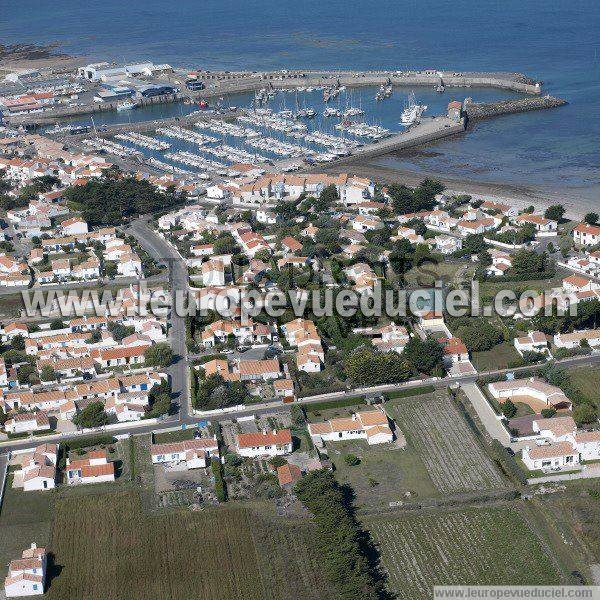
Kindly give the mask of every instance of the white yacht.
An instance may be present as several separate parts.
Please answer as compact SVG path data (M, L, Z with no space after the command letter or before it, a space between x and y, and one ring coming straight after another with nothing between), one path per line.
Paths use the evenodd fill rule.
M414 93L411 92L408 99L408 103L405 108L401 115L401 124L405 126L409 126L418 121L427 108L427 105L421 105L417 104L415 98Z
M116 107L117 111L122 111L131 110L137 107L136 103L130 100L126 100L116 105L118 106Z

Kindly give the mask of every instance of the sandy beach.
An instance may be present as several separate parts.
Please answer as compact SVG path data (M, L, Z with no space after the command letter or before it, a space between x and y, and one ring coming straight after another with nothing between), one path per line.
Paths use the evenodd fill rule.
M476 181L437 172L414 171L384 166L376 164L377 158L362 160L345 160L343 164L329 166L319 166L317 170L335 173L348 172L356 175L370 178L379 183L402 183L410 187L418 185L424 178L428 177L441 181L446 187L447 191L453 194L469 194L474 198L502 202L523 208L533 205L538 213L553 204L562 204L566 210L566 217L575 220L581 220L587 212L598 211L598 202L577 197L576 192L571 193L567 190L552 190L539 187ZM399 156L408 157L413 150Z

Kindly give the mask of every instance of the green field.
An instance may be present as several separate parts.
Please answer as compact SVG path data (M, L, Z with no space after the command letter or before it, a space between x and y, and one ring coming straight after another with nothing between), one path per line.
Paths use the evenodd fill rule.
M576 388L587 398L594 401L598 398L598 391L600 388L600 368L591 366L583 367L569 369L570 380L575 388Z
M49 542L52 517L53 495L51 492L28 492L12 489L12 475L8 474L4 497L0 514L0 563L2 567L0 574L3 578L5 574L4 567L13 559L19 557L22 551L34 542L41 547Z
M341 483L349 484L356 494L356 505L369 507L388 506L389 502L406 501L416 501L420 498L438 496L438 491L431 480L423 463L414 447L409 446L404 450L389 444L370 447L364 439L340 442L328 442L327 447L330 458L335 466L336 479ZM361 463L355 466L348 466L344 460L344 456L350 453L360 457Z
M142 510L138 495L135 491L56 499L50 548L61 571L52 581L47 595L48 599L96 598L167 599L186 600L192 597L209 600L291 598L312 599L333 597L324 583L318 564L309 550L312 528L304 523L296 524L288 519L276 521L274 516L258 515L248 509L236 507L222 507L201 512L170 511L160 516L148 516Z
M469 280L472 275L474 268L471 263L463 262L441 262L437 264L428 263L420 267L414 268L405 274L405 280L407 287L412 287L433 286L435 282L441 280L447 283L453 283L458 286L463 281Z
M158 444L171 443L193 439L194 435L195 427L188 427L190 428L182 429L175 431L162 433L158 433L154 434L154 443Z
M513 343L507 341L500 344L487 351L472 352L472 362L478 372L507 368L511 362L522 359L515 348Z
M433 585L500 585L504 584L525 585L554 585L562 582L558 566L553 563L547 551L516 508L494 507L490 508L474 508L443 512L433 512L407 516L383 517L367 520L365 524L370 531L382 554L382 561L389 575L388 588L397 594L398 599L414 600L431 598Z

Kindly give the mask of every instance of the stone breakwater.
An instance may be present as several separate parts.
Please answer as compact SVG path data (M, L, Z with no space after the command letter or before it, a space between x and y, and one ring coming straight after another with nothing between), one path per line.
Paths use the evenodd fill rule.
M503 115L559 107L567 104L566 100L547 95L545 96L540 96L506 100L490 103L474 103L471 99L467 99L464 104L464 111L470 121L487 119Z

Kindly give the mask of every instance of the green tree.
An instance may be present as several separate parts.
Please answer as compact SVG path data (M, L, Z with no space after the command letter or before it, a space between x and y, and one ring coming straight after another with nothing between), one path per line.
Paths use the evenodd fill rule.
M215 240L213 244L213 248L214 254L218 255L225 254L234 254L237 249L237 245L234 239L231 234L227 233L223 233Z
M443 362L444 350L440 343L430 337L423 341L417 336L413 336L406 345L403 354L409 364L415 371L428 374L441 373L444 371Z
M515 416L517 412L517 408L513 402L509 399L502 403L501 409L503 414L509 419Z
M100 427L107 424L109 419L104 409L104 406L102 402L93 402L88 405L80 412L75 415L72 420L74 424L82 428L91 428Z
M556 205L552 205L547 208L544 214L545 218L559 222L563 217L565 213L565 209L562 205L558 204Z
M343 600L378 600L384 593L383 581L377 566L371 559L375 554L367 533L362 531L349 502L349 490L342 488L330 471L324 469L310 472L297 483L294 489L295 494L312 515L316 526L315 545L326 576L335 586L337 591L336 598Z
M23 351L25 348L25 341L24 337L20 334L16 334L12 339L10 344L12 349L18 351Z
M359 457L354 454L349 453L344 456L344 462L349 466L355 466L359 465L361 461Z
M164 368L168 367L173 361L173 353L169 344L165 342L160 342L147 348L144 354L146 366L158 366Z
M459 327L457 331L457 335L463 342L470 352L476 352L488 350L503 341L503 333L489 322L482 319L477 319L468 325Z
M578 426L589 424L596 423L598 418L597 413L595 407L588 403L583 403L574 407L572 415L575 421Z
M55 381L57 377L56 373L51 365L48 364L43 366L40 372L40 379L43 381Z
M585 215L584 220L585 223L591 225L597 225L599 218L599 217L598 213L594 212L590 212Z
M54 319L50 324L50 329L53 330L58 330L66 328L64 322L60 319Z

